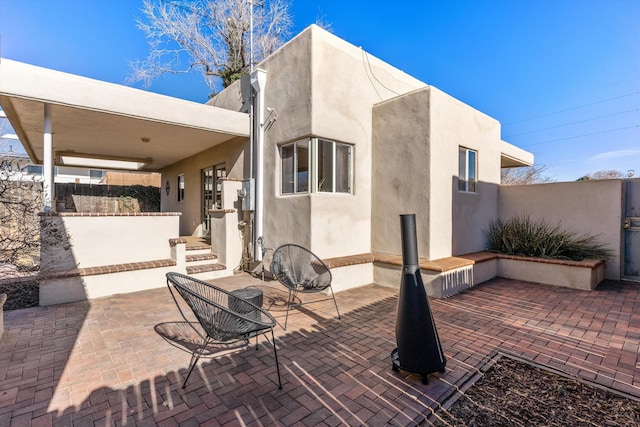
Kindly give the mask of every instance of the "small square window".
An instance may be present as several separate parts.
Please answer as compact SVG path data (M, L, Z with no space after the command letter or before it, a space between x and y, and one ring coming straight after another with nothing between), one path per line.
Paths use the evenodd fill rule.
M459 147L459 172L458 183L459 191L464 192L477 192L477 151L461 147Z
M100 170L98 170L90 169L89 173L90 177L90 179L99 179L103 178L104 174L104 171Z

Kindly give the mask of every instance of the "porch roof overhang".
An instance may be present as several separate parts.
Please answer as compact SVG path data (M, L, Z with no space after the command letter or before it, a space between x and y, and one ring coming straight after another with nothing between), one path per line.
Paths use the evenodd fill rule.
M155 171L214 146L238 137L249 138L250 120L247 114L153 93L121 85L101 81L0 58L0 104L33 163L42 164L44 157L44 105L50 105L54 148L56 155L56 163L60 164L63 156L85 159L86 166L98 168L96 159L141 163L140 170ZM119 163L121 169L125 163Z
M508 168L532 166L534 163L534 155L531 153L504 141L501 141L500 147L501 159L501 168Z

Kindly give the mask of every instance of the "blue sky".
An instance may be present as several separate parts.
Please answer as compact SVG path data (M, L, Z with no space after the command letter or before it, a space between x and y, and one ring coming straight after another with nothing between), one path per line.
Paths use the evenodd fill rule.
M640 0L442 0L438 1L314 0L293 0L294 35L320 17L330 24L336 35L423 81L440 89L501 121L503 140L535 153L536 163L548 166L547 175L558 181L572 181L587 173L605 169L632 170L640 177ZM0 56L32 64L116 83L123 83L129 72L128 60L144 59L148 49L143 33L135 27L135 18L140 16L140 0L0 0ZM149 90L199 102L205 102L209 91L199 74L188 76L173 76L157 80Z

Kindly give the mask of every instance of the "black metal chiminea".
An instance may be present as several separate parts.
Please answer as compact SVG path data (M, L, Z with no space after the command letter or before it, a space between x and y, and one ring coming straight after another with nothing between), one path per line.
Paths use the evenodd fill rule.
M421 277L418 259L416 229L415 214L400 215L402 236L402 254L403 260L402 277L399 295L396 323L396 335L397 347L391 354L393 368L396 372L400 369L413 373L421 374L422 384L428 384L428 374L438 371L445 372L446 360L443 353L423 282Z

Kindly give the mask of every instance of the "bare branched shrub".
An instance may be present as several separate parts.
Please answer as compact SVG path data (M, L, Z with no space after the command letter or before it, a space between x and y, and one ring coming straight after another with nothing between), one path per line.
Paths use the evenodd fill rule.
M505 168L501 169L501 185L524 185L544 183L552 182L553 180L545 174L548 168L546 165L536 165L531 167Z

